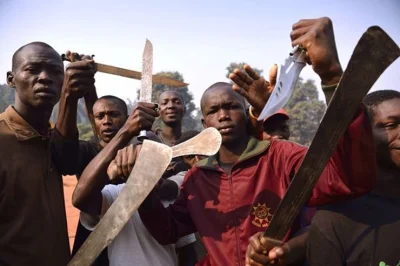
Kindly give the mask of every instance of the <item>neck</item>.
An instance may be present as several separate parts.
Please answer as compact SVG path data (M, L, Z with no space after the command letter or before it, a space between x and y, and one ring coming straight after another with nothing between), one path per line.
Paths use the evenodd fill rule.
M48 132L48 124L51 116L52 110L45 109L33 108L30 106L23 104L16 96L15 105L15 109L24 120L41 135L46 135Z
M170 125L163 123L162 122L161 133L160 131L161 137L161 138L169 144L174 145L178 139L179 139L182 134L182 128L181 123L173 124L175 125Z
M382 167L378 166L378 170L377 183L375 190L374 188L374 193L377 194L384 196L400 198L400 168L393 167L393 168Z
M246 136L243 141L239 141L231 143L226 144L222 144L218 154L219 156L219 162L227 164L231 163L235 163L239 158L242 154L246 148L249 140L249 136Z

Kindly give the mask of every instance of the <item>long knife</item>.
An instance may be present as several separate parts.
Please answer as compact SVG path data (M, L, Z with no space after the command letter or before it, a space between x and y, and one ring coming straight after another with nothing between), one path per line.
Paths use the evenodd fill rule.
M142 58L142 71L141 86L139 98L139 102L144 102L151 103L152 97L152 80L153 58L153 48L152 43L148 40L146 38L146 42ZM140 140L147 138L145 129L144 131L143 129L138 137L139 141Z
M127 69L113 66L95 62L94 65L96 70L99 72L115 75L128 78L140 80L142 77L142 73L137 71ZM169 77L158 75L153 75L152 80L154 84L160 84L165 85L171 87L175 87L179 88L183 87L187 87L189 84L180 81ZM64 55L66 54L62 54L61 56L63 60L69 61L69 59Z
M281 245L282 241L292 225L300 210L308 200L314 187L327 163L330 158L337 147L339 141L359 108L364 97L379 77L400 55L400 50L398 46L382 29L377 26L372 26L362 36L357 45L331 101L308 151L298 171L293 178L285 195L272 219L271 223L260 239L261 243L266 247Z
M125 186L114 202L81 247L69 263L68 266L88 266L92 264L105 247L107 247L120 232L124 226L129 220L156 184L169 164L172 158L172 152L171 148L163 144L147 140L144 140L141 149L134 167L127 181Z
M259 121L263 120L274 114L286 105L294 91L297 81L301 71L306 65L306 53L304 48L296 46L285 61L284 65L281 65L278 72L277 81L274 89L262 111L258 118Z
M188 155L199 155L210 156L218 152L222 141L222 138L218 130L212 127L211 127L204 130L200 133L194 137L186 141L175 146L171 147L172 151L172 158ZM107 173L110 179L116 179L118 171L115 161L112 161L107 169Z

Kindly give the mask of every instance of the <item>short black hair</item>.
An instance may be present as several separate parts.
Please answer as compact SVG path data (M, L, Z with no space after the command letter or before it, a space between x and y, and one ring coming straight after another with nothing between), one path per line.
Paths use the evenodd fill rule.
M398 98L400 99L400 93L399 91L391 90L380 90L371 93L365 96L363 100L364 105L367 107L369 113L372 114L373 108L377 106L383 102L386 101L393 99Z
M182 95L178 92L178 89L167 89L163 91L162 91L159 96L158 100L158 102L160 98L163 93L170 92L174 92L178 97L181 101L183 106L185 106L185 102Z
M182 134L178 140L177 139L176 145L184 142L198 135L200 132L196 130L190 130L188 131L187 131L183 133Z
M24 45L14 52L13 56L12 57L12 71L16 71L15 70L19 64L19 55L26 47L31 46L40 46L42 47L51 49L55 51L55 49L46 43L37 41L29 43L25 45ZM60 59L61 61L61 56Z
M111 101L117 104L123 113L124 114L127 116L128 116L128 112L127 105L125 101L115 96L110 95L106 95L101 97L96 101L103 100Z
M224 82L217 82L213 84L205 90L201 98L201 101L200 106L202 113L204 110L204 106L203 99L206 94L211 91L215 89L222 88L228 88L228 87L233 90L232 86L234 86L230 83ZM240 96L243 102L243 107L246 108L246 103L244 98Z

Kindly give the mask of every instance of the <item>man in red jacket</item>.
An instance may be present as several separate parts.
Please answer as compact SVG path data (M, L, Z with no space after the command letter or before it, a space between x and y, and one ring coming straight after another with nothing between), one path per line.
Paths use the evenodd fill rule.
M259 141L249 135L244 125L248 122L243 95L252 106L250 116L256 116L260 113L268 98L274 82L269 83L255 73L249 66L244 66L248 75L236 69L230 77L236 85L221 82L214 84L205 91L201 100L204 127L216 127L222 135L222 144L218 154L198 162L186 175L178 200L168 208L164 208L154 192L150 194L139 209L141 219L155 239L162 244L174 243L181 236L198 231L208 251L207 257L202 261L203 265L244 265L246 250L251 236L266 229L287 189L292 178L302 162L307 149L297 144L286 141L274 140ZM309 205L319 205L349 197L354 197L370 191L375 185L375 169L372 167L375 163L371 128L366 113L360 108L339 144L336 151L323 172L309 200ZM306 36L299 43L308 49L308 55L314 69L320 75L323 85L335 85L343 73L337 56L331 21L326 18L313 20L305 20L307 27L298 32L295 23L293 36ZM297 222L288 233L285 240L289 240L300 227Z

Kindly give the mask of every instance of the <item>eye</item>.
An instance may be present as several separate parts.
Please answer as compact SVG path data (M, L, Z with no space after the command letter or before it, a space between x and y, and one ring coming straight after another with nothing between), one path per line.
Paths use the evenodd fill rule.
M396 128L398 124L396 123L386 123L388 124L384 124L384 128L391 129Z

